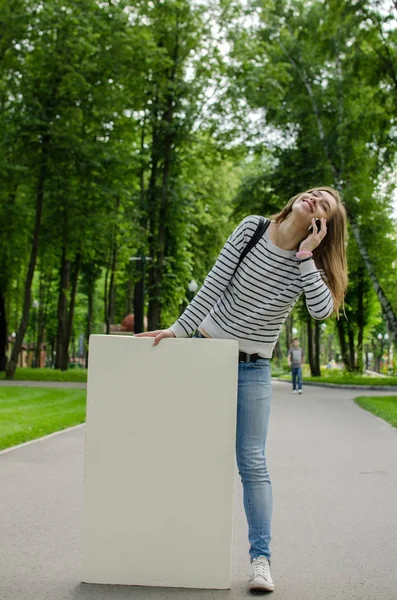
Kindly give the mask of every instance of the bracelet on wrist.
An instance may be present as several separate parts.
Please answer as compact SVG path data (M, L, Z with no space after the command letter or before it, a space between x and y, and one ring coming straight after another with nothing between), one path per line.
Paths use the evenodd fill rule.
M299 263L297 264L300 264L309 260L312 260L312 256L308 256L307 258L300 259L299 258L297 262Z
M296 253L296 256L298 260L298 264L302 264L301 263L309 260L312 259L313 255L314 254L310 251L301 250Z

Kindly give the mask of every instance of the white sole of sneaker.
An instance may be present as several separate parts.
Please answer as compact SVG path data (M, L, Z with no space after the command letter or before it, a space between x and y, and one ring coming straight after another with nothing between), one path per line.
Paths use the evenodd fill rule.
M249 586L250 591L262 591L273 592L275 587L274 584L259 582L251 582L250 581Z

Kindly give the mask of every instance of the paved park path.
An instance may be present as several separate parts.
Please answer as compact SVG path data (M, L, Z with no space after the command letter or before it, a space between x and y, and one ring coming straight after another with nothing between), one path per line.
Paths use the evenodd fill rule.
M272 570L276 586L271 600L397 600L397 431L356 405L351 399L358 395L386 395L391 393L308 387L302 396L291 395L289 383L274 381L274 396L268 442L268 457L275 498ZM0 455L0 600L151 600L176 599L234 600L251 597L246 587L249 564L247 556L248 545L240 482L236 473L232 589L225 591L191 590L81 584L80 579L80 527L83 487L84 425Z

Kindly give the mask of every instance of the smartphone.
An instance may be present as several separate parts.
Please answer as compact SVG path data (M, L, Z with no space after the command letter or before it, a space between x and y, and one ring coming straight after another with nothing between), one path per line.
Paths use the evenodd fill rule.
M315 221L317 228L318 232L321 228L321 221L320 219L316 219ZM313 231L313 227L311 224L308 229L309 233L311 234Z

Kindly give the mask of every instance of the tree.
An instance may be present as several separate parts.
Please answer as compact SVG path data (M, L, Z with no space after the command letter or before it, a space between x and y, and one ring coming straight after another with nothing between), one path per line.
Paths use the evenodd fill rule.
M133 51L143 45L136 28L127 28L128 14L123 3L117 6L78 1L62 3L50 2L37 8L35 1L23 3L26 13L25 26L11 42L15 59L8 76L12 83L7 98L10 117L7 121L8 128L19 141L19 162L25 170L20 177L19 187L24 184L35 198L33 231L27 243L30 255L26 278L22 316L7 373L8 377L13 377L19 352L28 325L32 283L37 261L44 217L45 235L53 237L60 264L59 271L58 327L57 340L57 366L66 369L79 271L83 256L86 229L95 218L106 226L106 217L109 212L109 195L125 188L122 182L125 148L118 138L108 133L114 128L119 134L122 126L126 132L127 118L123 111L125 105L123 84L128 68L139 63L139 52ZM111 76L115 73L120 76L115 86ZM82 202L83 190L92 194ZM112 45L116 56L106 52ZM13 15L10 11L6 16L12 21ZM8 185L7 194L12 193L12 186ZM130 139L127 131L126 142Z
M392 104L385 86L379 87L379 73L375 73L371 60L374 54L368 44L367 17L348 2L310 3L295 2L257 2L254 7L260 20L251 29L236 27L232 33L234 63L230 68L233 86L228 92L234 97L243 94L253 109L264 109L267 124L275 127L283 136L275 150L275 162L257 182L268 189L271 196L287 199L299 191L317 185L332 185L343 192L351 229L364 264L376 291L391 332L397 333L392 295L386 295L382 281L386 273L377 259L379 252L371 253L372 241L382 245L383 252L395 256L395 238L392 234L394 224L390 218L392 182L388 186L389 195L381 197L381 185L394 162L395 151ZM382 34L371 28L371 40ZM374 236L374 231L384 231L380 238Z

